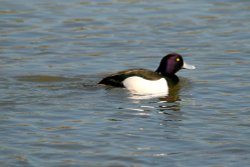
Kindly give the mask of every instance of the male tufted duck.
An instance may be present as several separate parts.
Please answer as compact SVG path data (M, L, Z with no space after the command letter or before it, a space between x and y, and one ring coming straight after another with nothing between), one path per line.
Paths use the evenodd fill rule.
M153 71L145 69L131 69L118 72L108 76L102 79L98 84L102 84L117 87L125 87L131 92L135 94L156 94L163 93L167 95L169 92L169 88L172 87L178 83L179 79L175 74L177 72L181 69L195 69L195 66L189 65L185 63L181 55L176 53L171 53L162 58L162 59L159 66L156 71Z

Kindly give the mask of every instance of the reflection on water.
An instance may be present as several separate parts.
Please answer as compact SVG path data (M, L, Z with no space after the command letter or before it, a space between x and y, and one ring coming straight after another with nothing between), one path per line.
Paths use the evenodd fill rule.
M148 105L142 105L138 107L132 108L125 108L125 109L133 111L137 111L134 115L147 116L153 115L156 110L159 113L167 114L168 115L173 115L168 111L175 112L180 112L181 110L181 106L179 102L181 101L180 95L179 94L181 89L188 89L190 85L190 83L187 79L183 78L181 78L180 82L174 87L171 88L169 94L169 95L160 94L148 95L143 95L129 94L129 100L130 98L133 102L134 103L140 105L143 100L156 99L158 100L155 102L148 103Z
M178 112L182 110L181 109L180 103L179 103L176 101L165 101L162 99L167 99L167 97L163 98L161 98L161 100L155 103L149 103L149 105L142 105L138 107L134 108L125 108L125 109L134 111L138 111L140 115L149 115L156 111L160 113L166 113L170 111ZM138 101L132 101L136 104L140 104L140 102ZM141 99L132 99L135 100L143 100ZM152 98L152 97L153 96L149 97Z

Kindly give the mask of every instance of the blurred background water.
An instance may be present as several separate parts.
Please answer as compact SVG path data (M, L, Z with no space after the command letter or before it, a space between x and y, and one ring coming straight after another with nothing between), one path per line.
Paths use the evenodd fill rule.
M229 0L192 1L182 0L157 0L153 1L131 0L71 0L45 0L41 1L27 0L12 1L0 0L0 136L0 158L1 166L117 166L163 166L182 167L204 166L215 167L250 166L250 100L250 76L249 72L250 58L250 2L246 0L233 1ZM125 89L108 89L96 84L102 77L113 72L130 68L141 68L156 69L161 58L169 52L177 52L184 55L184 59L198 68L193 71L182 71L177 74L182 77L181 89L170 96L158 98L144 99L133 98Z

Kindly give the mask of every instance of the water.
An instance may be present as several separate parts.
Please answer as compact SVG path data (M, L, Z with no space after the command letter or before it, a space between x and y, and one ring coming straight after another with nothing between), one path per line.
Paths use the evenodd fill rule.
M237 166L250 166L250 159L250 108L249 104L250 76L249 70L250 58L250 2L244 0L232 1L228 0L216 1L157 0L153 1L128 0L62 1L36 1L24 0L16 1L0 0L0 7L0 109L0 156L1 166L136 166L176 166L180 167L207 166L212 167ZM184 59L190 63L196 65L197 69L192 71L184 70L177 74L182 78L179 90L167 97L143 99L133 97L125 89L111 89L95 84L104 76L113 72L130 68L142 68L155 69L163 56L170 52L177 52L184 55Z

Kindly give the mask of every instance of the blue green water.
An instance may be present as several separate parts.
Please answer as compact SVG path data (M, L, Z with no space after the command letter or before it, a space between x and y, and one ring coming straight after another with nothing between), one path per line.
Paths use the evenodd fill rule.
M75 0L71 1L61 0L45 0L41 1L21 0L17 1L1 0L0 5L0 135L0 166L88 166L92 167L107 166L131 166L135 167L150 166L192 167L196 166L215 167L241 167L250 165L250 75L249 71L250 59L250 2L245 0L233 1L229 0L215 1L160 0L152 1L130 0L97 0L91 1ZM95 84L103 77L113 72L130 68L141 68L156 69L161 58L171 52L177 52L183 55L186 61L198 68L192 71L184 70L177 74L181 77L180 90L167 97L144 99L136 99L123 89L111 89Z

